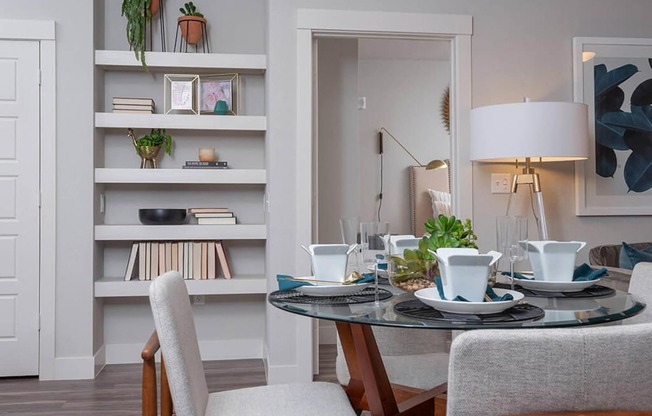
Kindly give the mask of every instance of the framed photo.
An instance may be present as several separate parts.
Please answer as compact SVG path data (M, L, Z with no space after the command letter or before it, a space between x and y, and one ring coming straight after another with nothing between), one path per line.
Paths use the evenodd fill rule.
M165 114L199 114L199 75L171 74L164 75L164 108Z
M576 162L575 176L576 188L576 215L599 216L652 215L652 39L602 38L574 38L573 50L574 92L575 101L587 103L589 109L590 155L587 161Z
M200 112L203 114L224 114L237 115L239 111L238 104L240 81L239 73L226 74L202 75L200 82ZM218 101L223 101L227 104L225 108L216 109L216 105Z

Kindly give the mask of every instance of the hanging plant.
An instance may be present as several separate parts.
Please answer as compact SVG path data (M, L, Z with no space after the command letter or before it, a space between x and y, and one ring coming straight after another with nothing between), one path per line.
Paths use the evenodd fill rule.
M140 61L146 70L147 67L145 59L146 25L151 24L152 14L150 7L153 0L123 0L122 7L122 16L125 16L127 20L126 33L128 42L135 55L136 59Z

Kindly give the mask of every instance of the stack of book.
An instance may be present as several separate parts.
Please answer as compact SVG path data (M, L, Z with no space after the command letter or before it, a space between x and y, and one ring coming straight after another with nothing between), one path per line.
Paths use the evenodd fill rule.
M223 278L231 280L232 274L223 240L215 241L183 241L165 242L153 241L133 242L124 277L125 281L132 280L136 274L138 280L151 280L168 271L175 270L182 274L183 278L197 280L218 278L220 269Z
M226 208L191 208L187 211L191 214L193 214L196 219L198 224L222 225L227 224L236 224L236 218L233 213Z
M194 161L186 161L183 167L185 169L228 169L228 165L227 161L213 161L215 162L198 161L192 160Z
M133 98L113 97L113 113L128 113L149 114L153 114L155 111L155 104L153 99L149 98Z

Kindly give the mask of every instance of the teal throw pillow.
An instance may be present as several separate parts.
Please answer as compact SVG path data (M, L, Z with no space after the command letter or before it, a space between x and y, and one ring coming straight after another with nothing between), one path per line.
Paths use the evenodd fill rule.
M652 245L649 246L642 250L639 250L624 242L623 241L622 247L620 252L619 265L620 268L629 269L633 269L635 265L639 262L652 262Z

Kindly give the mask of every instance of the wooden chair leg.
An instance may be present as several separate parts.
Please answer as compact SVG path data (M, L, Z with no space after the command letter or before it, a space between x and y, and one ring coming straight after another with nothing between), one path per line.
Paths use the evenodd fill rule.
M142 379L142 416L157 416L157 389L155 355L159 347L159 343L157 333L153 332L146 344L141 354L143 360Z
M173 416L173 405L167 377L167 373L166 371L163 357L161 355L161 416Z

